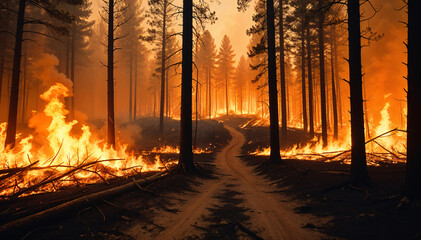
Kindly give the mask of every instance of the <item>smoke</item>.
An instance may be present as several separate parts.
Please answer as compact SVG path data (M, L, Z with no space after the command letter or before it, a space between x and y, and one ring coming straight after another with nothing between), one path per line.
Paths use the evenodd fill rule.
M377 42L371 42L369 46L362 49L364 79L366 87L366 95L368 115L373 118L375 122L379 122L382 117L382 111L388 102L390 105L388 110L392 124L391 128L400 127L401 118L403 113L402 100L406 99L405 90L407 83L403 76L406 76L407 72L406 68L403 62L406 62L406 49L404 43L407 37L407 30L402 22L407 22L407 16L405 10L396 10L402 7L402 2L398 0L376 0L372 3L379 11L372 19L363 23L362 28L369 26L376 32L385 36ZM369 6L365 6L366 16L367 18L370 14Z
M69 89L69 96L73 95L72 94L73 84L71 80L67 78L65 74L59 72L57 68L59 64L58 58L54 54L43 53L34 63L34 76L42 82L45 87L49 87L56 83L61 83Z

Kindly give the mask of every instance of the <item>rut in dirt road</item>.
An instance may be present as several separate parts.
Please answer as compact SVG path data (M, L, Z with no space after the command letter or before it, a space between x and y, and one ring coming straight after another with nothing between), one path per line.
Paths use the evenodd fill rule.
M292 207L285 207L287 199L283 199L277 195L270 193L275 191L263 177L256 174L251 167L245 166L237 156L241 153L241 148L245 141L244 136L235 129L227 127L232 136L232 140L216 157L217 175L219 179L204 180L201 186L197 187L194 193L186 193L177 197L185 200L174 204L180 210L176 213L160 212L154 220L159 226L163 226L164 230L157 232L153 232L148 236L135 234L135 228L128 234L139 239L147 237L155 239L183 239L187 238L212 239L218 238L231 239L257 239L320 239L320 233L301 228L305 223L302 218L292 212Z

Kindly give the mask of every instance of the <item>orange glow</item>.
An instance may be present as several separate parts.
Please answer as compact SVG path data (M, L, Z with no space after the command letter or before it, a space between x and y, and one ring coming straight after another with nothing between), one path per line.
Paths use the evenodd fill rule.
M47 103L43 112L35 114L30 121L31 125L36 126L46 125L45 134L41 132L37 140L42 142L35 142L33 134L23 138L19 133L17 144L13 150L3 149L6 133L6 123L0 124L0 156L2 169L25 167L37 161L33 169L24 172L15 178L10 178L2 184L3 190L0 195L11 195L18 189L27 188L45 179L52 178L83 165L92 163L92 166L85 168L81 171L65 176L55 183L47 185L40 189L25 193L30 194L45 190L52 191L63 186L91 183L117 176L122 176L145 171L159 171L165 167L157 156L153 164L145 161L142 156L137 156L127 152L127 145L118 143L115 149L93 135L88 126L83 124L80 128L81 133L77 135L71 132L79 122L75 120L70 122L66 121L67 110L64 105L64 97L69 96L69 89L60 83L56 83L40 96Z

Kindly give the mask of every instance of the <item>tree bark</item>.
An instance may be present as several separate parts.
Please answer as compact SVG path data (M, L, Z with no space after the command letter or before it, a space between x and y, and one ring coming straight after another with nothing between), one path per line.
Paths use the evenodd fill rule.
M183 172L194 172L195 170L193 159L192 146L192 62L193 34L192 35L193 27L193 0L183 0L183 19L182 64L182 75L181 98L180 130L180 143L179 166Z
M334 52L334 56L335 76L336 84L337 98L338 112L339 124L342 130L343 123L342 110L342 103L341 92L339 74L339 66L337 48L336 29L337 28L333 27L333 40Z
M349 42L349 50L350 94L351 116L351 182L353 185L360 186L368 185L370 181L367 169L366 160L365 140L364 131L363 97L362 97L361 48L360 25L360 9L359 0L348 0L348 20Z
M335 69L334 62L334 46L333 41L334 33L333 35L334 29L334 25L332 25L331 28L331 38L332 36L331 45L331 56L330 61L331 59L331 70L332 76L331 74L332 86L331 84L332 90L332 99L333 115L334 139L337 140L338 138L338 118L337 105L336 86L335 72L334 69Z
M108 57L107 72L108 76L107 81L107 85L108 91L107 96L108 118L107 117L108 123L108 145L115 147L115 132L114 109L114 0L109 0L109 4L108 31Z
M314 107L313 98L313 86L312 71L311 50L311 41L310 30L310 26L307 26L306 32L307 38L307 58L308 82L309 102L309 135L312 140L314 137L314 114L313 105Z
M281 113L282 128L281 137L283 142L286 142L287 136L287 102L286 97L287 99L286 90L285 64L284 31L283 4L283 0L279 0L280 7L279 14L279 24L280 46L280 73L281 77L280 81L281 85Z
M17 117L18 108L19 88L20 73L21 63L21 56L23 36L24 19L25 13L26 0L20 0L19 5L17 25L15 37L15 44L13 61L12 80L11 89L8 121L6 137L5 142L5 147L14 148L16 139Z
M137 57L138 51L138 47L136 42L134 54L134 92L133 109L133 120L136 121L137 117L137 87L138 67L138 55Z
M303 129L306 133L308 130L307 110L306 85L305 60L305 37L304 22L302 27L301 34L301 63L302 83L302 109L303 115L302 113L303 119Z
M165 92L165 70L166 66L165 62L166 56L165 50L166 52L166 24L167 18L166 20L167 14L167 0L164 0L163 3L163 12L164 10L162 24L163 24L162 29L162 38L161 59L161 86L160 107L160 116L159 129L161 133L163 131L164 123L164 112Z
M421 78L420 63L421 46L420 45L421 38L419 34L420 20L419 10L421 9L421 2L414 0L408 0L408 41L407 45L408 53L408 61L407 65L408 69L408 89L407 96L408 100L407 127L407 156L406 181L404 195L410 198L421 198L421 127L420 123L421 119L421 90L419 82Z
M323 143L323 146L326 147L328 143L327 140L327 127L326 104L326 88L325 79L324 46L324 17L323 4L323 0L319 0L319 17L318 22L319 20L318 27L319 29L318 33L319 45L319 53L320 81L320 85L321 109L320 107L321 113L322 136Z
M71 60L70 75L72 83L72 96L70 97L71 101L70 116L71 119L74 119L75 114L74 116L75 109L74 104L75 86L75 41L76 35L75 28L75 24L73 24L72 27L71 47Z
M226 114L228 117L229 113L229 109L228 94L228 82L227 69L224 70L226 70L225 75L225 88L226 92L225 90L226 96Z
M274 18L275 20L274 7L273 0L267 0L267 25L268 47L268 76L269 98L270 125L270 145L271 149L270 156L270 162L277 162L282 161L280 154L279 137L279 128L278 105L276 67L275 33Z
M130 61L129 66L129 122L132 122L133 120L133 49L130 49L130 53L129 60Z

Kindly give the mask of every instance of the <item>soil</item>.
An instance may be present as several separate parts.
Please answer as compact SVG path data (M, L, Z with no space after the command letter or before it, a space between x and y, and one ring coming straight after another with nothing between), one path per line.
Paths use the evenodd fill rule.
M31 230L9 238L26 239L419 239L421 235L420 207L412 206L397 209L401 197L400 193L403 188L405 167L401 164L384 164L380 167L369 167L370 176L375 184L367 191L356 188L331 188L348 179L349 166L344 164L284 159L285 164L264 164L269 158L247 155L259 148L268 147L268 127L238 128L249 120L245 118L223 119L226 131L220 122L209 123L216 128L209 127L206 134L201 135L202 146L213 146L212 153L195 155L195 160L199 166L199 173L190 175L173 174L149 186L144 190L136 190L117 197L99 202L85 209L79 209L70 215L41 226L36 226ZM301 130L290 130L289 135L291 140L283 145L283 148L295 143L304 143L308 140ZM157 138L153 141L169 143L177 137ZM144 132L142 141L146 143L148 134Z
M253 167L256 173L276 182L277 190L275 194L289 197L300 205L294 211L301 215L309 215L328 220L325 224L320 225L314 222L309 222L306 227L314 229L335 238L348 239L421 239L421 207L419 203L403 208L398 208L402 197L401 193L404 187L405 177L405 164L382 163L378 166L369 166L368 170L373 184L371 188L361 189L350 186L337 187L349 179L350 165L340 163L283 159L285 164L276 164L264 165L269 157L253 156L247 154L259 148L268 146L268 139L256 137L268 134L268 127L237 129L245 135L247 141L252 143L242 148L242 160L249 166ZM305 134L302 130L289 129L288 136L295 135L294 133ZM287 142L284 147L292 144Z

